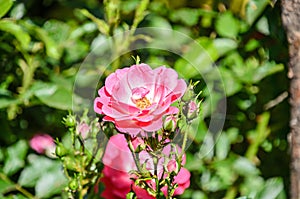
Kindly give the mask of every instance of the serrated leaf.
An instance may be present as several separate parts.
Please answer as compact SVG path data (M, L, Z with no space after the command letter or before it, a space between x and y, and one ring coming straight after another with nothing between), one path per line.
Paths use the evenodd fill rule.
M24 140L19 140L18 142L11 146L7 148L7 156L4 164L3 171L5 174L9 176L12 175L22 168L24 167L25 163L24 159L25 159L28 149L28 145L26 141Z
M0 6L1 4L0 9L0 18L1 18L9 11L13 4L13 1L11 0L0 0Z
M21 44L22 48L27 49L29 45L31 39L28 33L23 30L20 25L16 24L14 21L8 20L1 20L0 23L0 30L6 32L7 32L15 36L18 41Z

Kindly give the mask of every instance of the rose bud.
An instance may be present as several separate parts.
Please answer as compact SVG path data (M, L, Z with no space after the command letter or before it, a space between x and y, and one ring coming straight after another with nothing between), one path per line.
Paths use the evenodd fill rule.
M171 132L175 130L177 126L177 119L174 115L170 115L166 117L163 125L164 129L164 130L169 131Z
M171 173L174 172L176 175L178 172L178 168L179 170L178 164L176 160L173 159L169 161L166 168L167 168L167 171Z

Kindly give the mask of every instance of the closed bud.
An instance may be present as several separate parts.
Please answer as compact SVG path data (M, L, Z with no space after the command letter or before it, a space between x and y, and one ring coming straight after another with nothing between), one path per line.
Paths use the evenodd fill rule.
M193 119L197 117L198 113L198 106L196 102L194 101L190 101L188 105L188 109L187 116L188 119Z
M176 116L172 115L170 115L166 117L163 125L164 129L164 130L172 132L173 130L174 132L177 126L177 120Z
M200 82L196 82L194 83L190 83L187 89L182 98L182 101L187 102L195 98L194 87Z
M177 170L179 169L178 164L176 160L173 159L169 161L166 167L168 172L170 173L174 172L176 175L179 171Z
M74 191L76 191L78 187L78 180L76 179L72 179L69 183L69 188Z
M76 123L76 117L73 115L69 114L69 115L66 116L68 117L63 118L63 124L68 127L75 127Z
M68 154L68 150L64 147L62 143L58 143L56 147L55 152L56 156L60 158L63 157Z

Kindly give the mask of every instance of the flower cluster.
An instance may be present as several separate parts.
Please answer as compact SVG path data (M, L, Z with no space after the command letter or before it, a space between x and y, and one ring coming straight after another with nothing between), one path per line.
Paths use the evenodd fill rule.
M111 137L106 147L106 151L103 158L103 162L105 165L103 171L104 177L101 178L101 182L103 182L105 186L105 189L101 196L105 198L113 199L114 198L119 198L121 199L126 197L126 194L133 190L138 198L156 198L136 184L130 179L135 179L136 177L134 173L129 172L137 169L134 160L127 143L125 138L123 134L118 134ZM172 172L176 173L173 183L178 185L174 191L173 195L178 195L183 193L185 189L189 186L190 182L190 175L189 171L182 167L178 172L179 167L176 160L173 154L173 158L171 153L175 154L176 149L180 151L180 148L172 149L170 145L167 145L162 151L163 155L158 164L157 172L160 177L164 179ZM150 173L150 175L154 175L155 169L152 163L152 159L149 154L144 151L140 153L139 159L141 164L145 164L147 169ZM147 186L155 190L155 183L153 179L147 181ZM167 187L163 186L161 189L165 196L167 195ZM184 165L185 161L185 157L183 157L181 165ZM163 176L164 168L165 167L167 168L167 172Z
M103 115L103 121L113 123L119 134L110 137L102 160L104 164L103 175L100 181L105 184L105 189L101 196L105 198L171 198L175 195L181 195L190 183L190 172L184 168L185 160L184 150L186 139L181 142L183 149L173 142L174 135L182 133L178 124L181 119L183 124L187 124L197 116L198 110L197 99L180 101L183 96L187 98L191 91L183 79L178 79L178 74L173 69L162 66L154 69L145 64L138 64L127 68L119 69L107 77L104 86L98 90L98 96L94 102L94 111L99 114Z

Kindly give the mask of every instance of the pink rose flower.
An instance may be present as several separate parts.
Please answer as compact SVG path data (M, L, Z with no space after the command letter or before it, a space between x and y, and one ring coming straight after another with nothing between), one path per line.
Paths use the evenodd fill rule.
M54 152L55 148L55 144L53 139L50 135L46 134L37 134L33 136L30 141L30 147L38 153L41 154L43 154L48 151L49 152Z
M125 199L127 194L132 188L136 194L137 198L144 199L152 199L156 198L151 195L145 190L133 184L135 183L129 178L134 176L129 176L128 172L131 170L136 170L136 167L130 151L127 144L126 140L122 134L118 134L111 137L107 145L105 153L103 157L104 168L103 171L103 177L99 180L105 184L105 188L101 195L103 198L110 199ZM179 195L183 193L185 189L189 187L190 183L190 175L189 171L182 167L173 181L179 185L175 190L174 195ZM154 171L153 169L154 167L151 160L149 160L150 156L146 153L140 152L140 159L141 163L147 162L148 164L146 166L149 171L153 173ZM167 165L162 158L159 163L158 167L160 178L162 174L163 164ZM165 149L161 152L167 156L170 155L171 149L169 145L164 148ZM149 181L148 185L154 188L155 186L154 182ZM167 188L163 186L162 191L166 194L167 192ZM183 157L182 165L185 163L185 157ZM179 148L177 150L181 151Z
M182 97L187 87L186 82L182 79L178 79L178 75L175 70L162 66L153 70L146 64L132 65L131 67L117 70L106 78L105 85L98 91L99 97L96 98L94 102L94 109L96 113L106 115L103 119L105 121L110 121L114 123L116 127L120 132L127 133L134 136L141 132L152 132L162 128L162 116L169 114L174 114L178 112L178 108L170 106L172 103Z

